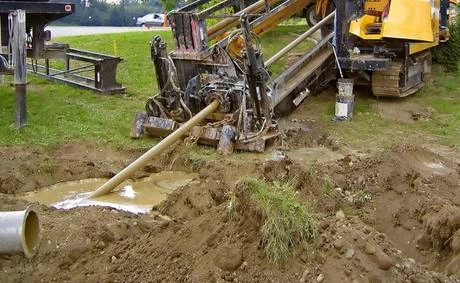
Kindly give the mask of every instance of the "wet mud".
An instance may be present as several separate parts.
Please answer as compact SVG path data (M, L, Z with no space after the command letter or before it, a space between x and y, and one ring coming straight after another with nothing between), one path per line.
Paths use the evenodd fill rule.
M109 207L133 213L147 213L164 201L170 193L179 187L186 185L194 179L198 175L179 171L163 171L159 173L154 173L149 176L135 180L129 180L124 182L108 194L99 197L89 198L89 195L108 180L103 178L96 178L65 182L42 188L34 192L27 193L19 197L30 202L35 202L60 209L69 209L77 207L90 206L94 206Z

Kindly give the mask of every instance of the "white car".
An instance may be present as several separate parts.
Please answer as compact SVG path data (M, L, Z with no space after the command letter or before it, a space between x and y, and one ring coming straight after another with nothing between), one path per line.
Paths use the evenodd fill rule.
M145 27L158 26L163 26L165 20L165 16L164 14L152 13L153 14L148 14L142 17L138 18L137 19L136 24L139 26Z

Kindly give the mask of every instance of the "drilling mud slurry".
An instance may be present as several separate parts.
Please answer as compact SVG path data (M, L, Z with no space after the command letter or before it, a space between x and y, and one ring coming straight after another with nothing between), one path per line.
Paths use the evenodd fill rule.
M322 162L335 161L344 158L344 155L333 151L326 147L309 147L307 148L301 148L292 150L286 153L291 159L301 161L313 161Z
M152 207L159 204L166 199L167 195L176 189L189 183L198 176L197 174L174 171L163 171L135 181L125 181L116 189L112 192L102 196L93 198L87 198L94 190L107 181L105 178L96 178L60 183L47 187L41 189L35 192L25 194L22 198L31 202L37 202L60 209L67 209L84 206L104 206L135 213L147 213L152 210Z

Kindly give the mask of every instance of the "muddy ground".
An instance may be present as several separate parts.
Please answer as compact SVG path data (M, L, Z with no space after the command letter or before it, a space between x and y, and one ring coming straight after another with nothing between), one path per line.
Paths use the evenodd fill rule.
M333 134L326 132L315 120L298 118L294 115L281 122L286 134L264 155L241 154L226 158L191 159L178 148L150 163L137 177L164 169L173 169L197 172L199 176L194 182L178 189L161 205L148 215L135 215L110 209L94 207L58 210L37 204L42 223L42 241L38 255L29 260L20 255L0 255L1 282L309 282L460 282L460 163L457 150L416 144L398 144L366 153L342 146ZM82 142L50 147L0 146L0 210L24 209L28 204L18 198L22 193L60 182L95 177L110 177L141 154L141 150L128 152ZM319 233L313 242L305 241L295 247L286 263L272 264L264 255L261 245L262 218L247 205L239 190L238 181L243 175L252 175L271 180L290 180L295 182L300 198L320 217ZM236 213L229 214L230 201L236 204ZM404 112L400 105L395 111ZM379 111L386 112L384 104Z

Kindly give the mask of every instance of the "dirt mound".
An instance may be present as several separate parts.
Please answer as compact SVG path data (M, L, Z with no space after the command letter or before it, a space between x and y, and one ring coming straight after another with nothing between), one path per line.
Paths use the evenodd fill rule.
M438 230L436 222L448 224L441 215L439 220L429 215L446 205L458 206L455 201L458 196L458 185L460 181L460 176L457 163L447 159L425 149L418 147L398 145L391 147L377 156L361 159L345 158L341 164L335 164L331 170L335 172L331 178L345 201L342 205L350 214L360 215L361 219L375 227L379 231L384 233L392 240L396 247L410 257L439 271L443 271L453 255L452 253L439 254L438 249L455 230L455 227L444 228L449 230L447 238L444 231ZM433 245L420 245L421 234L429 238Z
M37 256L30 260L18 255L0 255L0 265L5 282L67 281L176 282L441 282L459 282L460 240L456 215L459 206L453 200L458 196L459 172L458 164L422 148L406 146L394 146L377 155L364 158L349 155L339 160L319 164L306 161L294 161L286 157L277 160L217 159L193 164L199 172L199 178L174 192L157 210L148 215L138 216L104 208L80 208L66 211L39 206L43 229L42 245ZM315 242L302 241L292 248L291 254L283 264L275 264L268 260L261 246L262 217L257 208L245 205L235 208L235 197L243 204L249 204L235 188L236 182L244 175L257 176L268 181L291 180L297 189L298 197L320 216L319 232ZM84 178L103 172L109 172L129 161L137 153L128 153L106 157L97 163L91 152L82 155L93 162L97 170L90 170L77 155L70 147L62 158L62 168L73 171L72 162L82 166L73 174L56 176L54 180L80 177ZM11 195L0 194L0 210L23 209L27 204ZM33 152L23 149L22 153L6 155L12 158L10 165L18 166L30 156L34 156ZM33 159L37 164L55 154L38 149L39 154ZM38 171L20 174L23 183L30 175L41 176ZM174 163L181 168L190 162L182 158Z
M460 208L451 206L444 206L440 211L436 212L428 213L423 217L424 221L424 234L425 240L429 242L430 246L435 249L439 250L451 246L448 244L451 240L454 245L456 241L453 241L458 239L458 234L460 234ZM457 247L453 247L454 253L459 251ZM454 234L457 236L454 239Z
M38 255L29 261L20 255L0 255L0 262L3 282L33 282L42 281L47 282L56 281L60 282L65 281L81 282L88 281L103 281L113 268L112 255L107 255L104 251L120 245L126 241L134 242L147 233L153 231L161 224L161 220L152 215L140 218L137 216L108 209L100 208L80 208L67 211L51 209L40 205L38 209L42 228L42 239ZM19 210L25 207L25 203L4 195L0 197L2 204L0 210Z
M453 275L460 276L460 208L448 205L443 207L438 211L426 214L423 218L424 228L424 232L419 242L422 246L431 248L435 251L437 251L445 257L447 263L445 269L445 273L448 275Z
M0 193L20 193L51 185L59 182L83 179L85 178L110 177L125 166L139 154L139 152L121 152L108 147L102 149L91 143L81 143L77 144L69 144L45 148L40 146L34 147L12 146L0 148L0 158L2 161L0 164Z
M455 282L455 279L449 279L445 276L438 273L426 270L423 266L417 263L414 259L405 257L399 250L395 248L390 239L384 234L366 225L355 217L346 218L336 217L332 217L323 222L323 230L319 239L317 248L322 256L324 277L328 279L328 282L438 282ZM344 267L337 271L336 266Z

